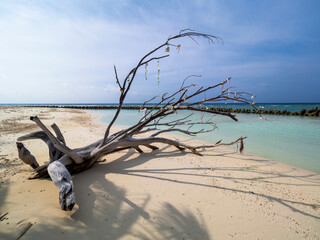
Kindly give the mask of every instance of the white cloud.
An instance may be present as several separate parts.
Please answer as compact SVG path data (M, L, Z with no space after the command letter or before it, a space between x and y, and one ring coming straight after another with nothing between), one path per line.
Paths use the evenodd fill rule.
M285 21L281 21L281 15L287 13L280 7L285 4L281 2L276 5L268 4L264 10L253 7L248 8L245 4L235 2L233 6L221 1L164 2L160 5L150 1L147 7L129 1L118 3L114 2L58 1L50 2L40 1L9 1L0 3L0 74L0 102L117 102L119 91L114 78L113 63L117 66L119 78L123 79L130 70L145 53L164 41L168 35L176 33L182 28L193 27L197 30L218 35L224 38L224 44L207 45L207 41L201 41L199 46L188 40L179 41L182 45L179 55L173 50L170 58L160 61L160 83L158 87L156 78L157 66L149 64L149 80L145 82L143 70L138 73L128 98L129 102L140 102L162 91L167 91L187 76L193 74L202 74L204 80L211 79L218 81L230 76L236 79L243 79L251 84L255 78L268 77L272 78L285 71L298 73L306 69L313 71L312 58L307 56L295 55L282 56L281 53L267 54L261 51L264 44L293 43L301 40L303 35L299 34L302 24L296 19L289 17L295 13L289 9L289 15L285 17ZM252 53L255 47L260 51Z
M103 90L108 93L111 94L119 94L120 92L119 87L118 87L115 85L111 84L107 84L107 85Z
M0 102L7 101L11 102L22 101L32 102L42 98L46 101L49 93L56 95L50 98L58 100L64 97L59 89L61 85L70 90L72 86L92 86L88 88L99 88L104 85L114 93L114 79L113 64L117 65L119 72L119 77L123 77L133 67L139 56L143 55L145 50L154 47L154 39L165 39L166 35L161 34L158 30L149 25L144 25L125 23L116 23L100 18L59 18L52 12L47 13L42 9L21 5L14 11L14 18L10 15L6 18L0 18L0 53L0 71L5 73L8 83L5 88L12 93L12 97L8 94L0 96ZM40 85L44 88L50 88L50 92L36 92L33 85ZM24 91L34 92L34 94L19 95L20 90L14 88L16 86L23 86ZM94 93L92 101L101 101ZM81 101L81 95L77 95L73 101Z

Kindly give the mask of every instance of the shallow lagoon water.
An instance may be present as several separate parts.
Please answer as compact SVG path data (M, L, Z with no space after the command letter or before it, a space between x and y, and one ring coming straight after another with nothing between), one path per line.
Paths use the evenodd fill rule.
M224 142L236 140L241 135L248 136L245 140L245 151L251 153L302 168L315 172L320 173L320 118L292 116L265 115L267 120L261 120L259 115L253 114L237 114L238 123L226 117L219 116L215 116L212 120L216 122L218 128L214 132L202 134L200 134L195 138L214 143L222 138ZM120 116L115 124L121 126L128 126L134 124L142 117L142 113L135 110L122 110ZM99 121L103 123L110 122L116 110L90 110L91 113L99 114L101 117ZM187 111L180 111L182 112L170 116L170 119L181 118L191 113ZM199 120L202 115L205 121L209 116L198 113L194 113L191 118ZM201 125L194 129L201 129L205 125Z

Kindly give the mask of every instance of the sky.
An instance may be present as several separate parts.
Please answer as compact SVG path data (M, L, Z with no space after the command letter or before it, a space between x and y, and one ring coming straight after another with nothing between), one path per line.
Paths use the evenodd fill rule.
M201 75L201 78L194 78L187 80L205 86L221 82L227 78L232 77L231 85L238 91L250 92L256 96L256 102L273 102L278 103L293 102L320 102L320 0L225 0L159 1L141 0L137 1L67 0L44 1L40 0L2 0L0 4L0 103L116 103L120 94L115 80L113 68L115 64L121 81L127 74L147 52L165 42L168 37L177 34L183 29L190 28L199 32L218 36L224 40L210 45L207 40L197 39L198 44L188 38L174 42L181 45L180 52L171 47L170 57L148 66L147 80L145 80L145 68L138 72L126 101L130 103L143 102L155 95L165 92L171 92L180 87L184 78L192 74ZM160 68L159 84L156 76ZM165 54L164 50L156 56Z

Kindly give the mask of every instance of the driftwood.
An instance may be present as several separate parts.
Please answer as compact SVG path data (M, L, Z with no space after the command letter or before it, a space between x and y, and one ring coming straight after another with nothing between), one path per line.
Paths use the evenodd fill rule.
M74 149L70 149L67 145L61 132L57 125L52 125L53 132L46 127L37 116L30 117L30 120L34 122L40 127L42 131L35 132L18 138L18 142L33 139L41 139L48 145L50 162L48 164L38 167L35 159L20 142L17 143L20 158L26 163L31 164L35 169L35 175L31 178L50 177L60 190L59 199L61 209L66 210L72 210L75 203L75 197L71 175L88 169L102 157L108 154L119 151L132 148L139 152L143 152L140 146L144 146L150 149L155 150L159 148L155 145L159 143L171 145L182 151L186 149L197 155L201 155L198 149L213 148L224 145L226 146L231 145L238 144L241 152L243 149L243 139L246 137L239 137L234 141L229 143L219 142L212 144L193 146L161 136L164 133L179 132L187 135L194 136L202 133L214 131L216 127L215 123L211 120L214 115L221 115L230 118L237 122L236 116L231 113L222 112L209 109L202 105L209 102L234 101L251 104L255 108L254 104L251 99L252 95L244 92L238 93L231 91L231 87L228 85L230 78L218 83L204 87L198 87L194 84L186 85L185 87L186 80L192 76L185 78L180 88L170 94L166 93L161 96L155 97L145 102L141 108L145 115L134 125L110 135L110 131L113 125L116 121L122 108L125 99L135 78L137 71L142 68L146 68L147 64L154 61L168 57L169 54L161 55L161 50L168 54L170 47L180 49L180 44L171 43L178 39L187 37L195 41L195 38L203 38L212 43L220 40L218 37L189 30L185 30L174 36L169 37L163 44L157 47L142 57L138 63L121 82L118 78L117 68L114 66L115 78L120 90L119 105L113 118L105 131L104 138L85 147ZM203 118L195 122L190 119L194 111L211 114L213 116L205 121ZM190 116L168 121L167 117L181 110L190 112ZM207 130L193 130L193 126L203 125L210 126ZM145 108L145 104L158 99L158 103L151 108ZM139 138L140 134L148 135L148 137Z
M6 217L8 214L8 212L5 213L0 215L0 221L4 221L2 220L6 219Z
M18 222L14 232L14 239L17 240L21 238L33 225L33 223L32 223L27 220L23 220L19 222Z
M36 160L34 156L31 154L29 150L25 148L25 147L22 143L18 142L16 143L17 145L19 157L24 163L29 165L34 169L39 167L39 165Z
M73 183L71 175L64 165L58 161L57 161L50 163L47 169L50 176L55 185L58 187L60 193L59 196L59 202L62 210L72 210L73 207L75 203L75 196L73 188Z
M17 139L19 141L23 141L33 139L40 139L44 141L48 146L49 150L49 158L50 162L52 162L62 157L63 155L63 153L54 147L53 143L52 143L48 137L45 132L41 131L37 131L37 132L32 133L22 136ZM23 148L23 144L18 142L17 145L19 150L19 146L21 146L22 151L19 151L19 156L23 161L23 158L27 158L29 151L28 152L24 151L27 149ZM55 126L55 132L61 134L60 138L64 140L64 139L61 133L58 129L57 125L53 124L52 126ZM39 166L36 162L36 167L40 167ZM28 163L24 161L24 162L28 164Z

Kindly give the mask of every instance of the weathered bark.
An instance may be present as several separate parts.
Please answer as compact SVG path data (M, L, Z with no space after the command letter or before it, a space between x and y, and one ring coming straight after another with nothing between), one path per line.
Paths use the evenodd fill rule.
M45 132L41 131L37 131L20 137L16 140L21 141L22 141L34 139L40 139L46 143L49 149L49 162L52 162L62 157L63 155L63 153L56 148L55 148L53 144ZM64 137L61 134L62 138ZM54 125L56 126L55 123Z
M25 163L29 165L33 168L35 169L35 168L39 167L39 165L36 160L35 158L30 152L22 143L18 142L17 141L18 154L19 158Z
M53 129L57 136L57 139L60 141L65 145L66 145L65 139L64 138L58 126L55 124L55 123L51 125L52 129Z
M14 232L12 240L13 239L17 240L20 239L33 225L33 223L32 223L27 220L21 220L23 221L18 222Z
M55 185L58 187L59 191L59 200L60 206L62 210L72 210L75 203L75 196L72 178L69 172L63 164L58 161L57 161L50 163L47 169L50 176Z
M186 149L193 153L202 156L198 149L212 148L224 145L228 145L239 144L240 153L243 149L243 139L246 137L241 137L230 143L224 143L220 140L218 143L197 146L193 146L165 137L159 136L164 133L179 132L188 135L195 136L202 133L214 131L216 127L215 123L211 120L214 115L221 115L230 118L237 122L236 116L230 113L215 111L206 108L203 103L223 101L229 101L231 100L250 104L255 108L254 103L246 97L253 96L247 93L237 93L230 91L231 87L226 87L231 78L216 84L198 88L193 84L184 86L187 79L199 75L193 75L184 79L179 90L169 95L164 93L161 97L155 97L145 102L141 108L144 113L143 117L134 125L110 135L111 128L116 121L122 108L122 106L134 80L138 70L150 62L168 57L169 55L153 56L165 48L172 47L180 48L180 44L176 45L172 43L173 40L188 37L194 40L195 37L200 37L208 40L213 43L213 40L220 40L215 36L189 31L181 31L179 34L168 38L165 42L142 57L138 63L129 73L124 79L122 83L119 81L116 67L114 67L116 82L120 88L119 106L113 118L106 129L104 134L104 138L85 147L74 149L70 149L67 145L62 133L56 124L52 124L53 133L45 126L37 116L30 117L42 130L18 138L18 142L33 139L41 139L48 145L50 162L48 164L38 167L35 159L22 143L17 143L20 158L26 163L31 165L35 170L35 175L30 178L50 177L59 190L59 199L60 205L63 210L72 210L75 203L75 197L71 175L88 169L96 162L104 156L119 151L132 148L141 153L144 151L139 147L144 146L154 150L160 149L154 145L158 143L171 145L182 151ZM181 110L193 112L200 112L210 114L213 116L205 121L202 117L198 123L190 120L192 113L186 117L169 121L165 118ZM145 109L145 104L156 99L160 98L157 104L152 108ZM192 128L197 125L203 125L210 126L210 128L193 131ZM148 137L138 138L136 137L142 134L148 135ZM204 93L209 97L198 100ZM211 93L213 89L220 92L215 94Z

